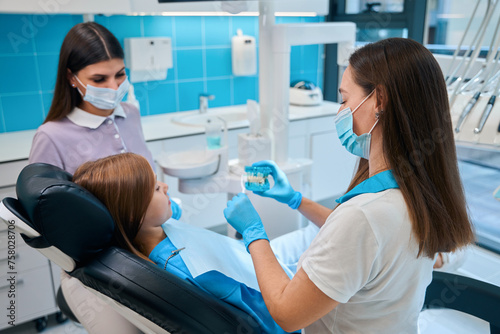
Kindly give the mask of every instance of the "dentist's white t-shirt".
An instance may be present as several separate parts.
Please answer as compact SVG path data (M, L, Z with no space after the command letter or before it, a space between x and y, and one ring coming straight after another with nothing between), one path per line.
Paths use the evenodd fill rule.
M325 294L340 303L335 309L303 330L303 333L418 333L417 321L423 302L427 285L431 282L432 274L433 260L422 256L417 258L418 244L412 232L412 227L405 202L399 189L389 189L378 193L366 193L357 196L340 205L328 218L309 248L302 256L299 263L313 283Z

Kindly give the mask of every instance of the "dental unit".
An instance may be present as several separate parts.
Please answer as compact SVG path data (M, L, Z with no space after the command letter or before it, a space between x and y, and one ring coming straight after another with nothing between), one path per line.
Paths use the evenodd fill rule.
M346 22L320 23L275 24L275 5L273 1L259 1L259 104L249 102L247 106L248 111L258 108L260 112L248 113L251 126L251 133L239 136L238 145L249 151L256 152L259 160L271 159L275 161L286 171L288 165L292 170L304 168L312 163L311 161L290 161L289 156L289 95L291 46L338 43L338 65L347 67L349 54L354 50L356 27L354 23ZM218 150L211 152L207 160L214 161L214 155L218 155L217 160L217 170L202 176L196 173L196 178L186 178L173 171L166 160L173 161L173 159L164 159L159 162L165 173L172 176L179 177L179 191L186 193L211 192L236 192L240 187L240 178L244 171L244 167L257 160L251 161L244 155L240 154L237 165L227 169L227 143ZM206 109L206 103L210 97L202 95L200 99L200 112L204 113ZM206 188L207 184L218 185Z

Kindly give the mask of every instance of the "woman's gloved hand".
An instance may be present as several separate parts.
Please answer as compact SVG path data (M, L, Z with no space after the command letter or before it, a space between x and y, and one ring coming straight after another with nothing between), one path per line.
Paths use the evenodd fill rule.
M274 161L264 160L252 164L253 167L267 167L271 168L271 174L273 178L275 183L273 187L267 191L261 192L254 191L255 194L265 197L269 197L286 204L292 209L296 209L300 206L302 199L302 194L294 190L291 186L284 172L278 167Z
M228 201L227 206L224 210L224 215L229 224L232 226L242 235L247 251L249 244L256 240L263 239L269 240L266 233L260 217L247 196L247 195L240 193L231 199L233 200Z
M171 200L171 204L172 216L171 218L178 220L179 220L182 214L182 210L180 206L172 199Z

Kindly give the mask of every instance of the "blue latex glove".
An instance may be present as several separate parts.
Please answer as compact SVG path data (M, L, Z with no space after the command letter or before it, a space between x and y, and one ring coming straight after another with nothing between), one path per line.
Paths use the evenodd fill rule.
M175 201L171 200L171 204L172 216L171 218L178 220L179 220L182 214L182 210L178 204ZM170 198L170 195L169 196Z
M228 201L227 206L224 210L224 215L229 224L232 226L242 235L247 251L249 244L256 240L263 239L269 240L266 233L260 217L247 196L246 194L240 193L238 195L234 196L232 200Z
M271 168L271 174L273 178L275 183L273 187L267 191L261 192L254 191L255 194L265 197L269 197L286 204L292 209L296 209L300 206L302 199L302 194L292 188L284 172L277 166L275 162L268 160L264 160L252 164L253 167L267 167Z

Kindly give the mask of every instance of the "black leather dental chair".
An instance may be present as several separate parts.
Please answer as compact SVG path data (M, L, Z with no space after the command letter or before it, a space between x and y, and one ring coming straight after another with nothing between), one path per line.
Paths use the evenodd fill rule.
M218 299L187 282L124 250L110 245L111 238L114 230L114 222L104 205L85 189L71 182L72 175L54 166L39 163L26 166L20 174L16 186L17 198L4 198L0 205L0 217L5 223L13 225L28 245L35 248L66 271L69 275L78 279L91 291L106 301L142 331L148 333L262 333L255 321L248 314Z
M424 309L446 308L452 309L466 313L489 322L491 334L500 334L500 287L492 284L467 277L445 272L433 271L433 281L427 288L424 304Z

